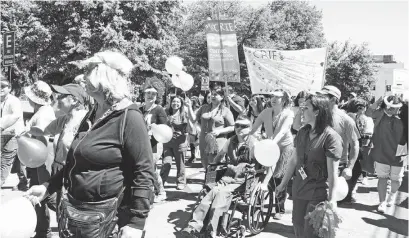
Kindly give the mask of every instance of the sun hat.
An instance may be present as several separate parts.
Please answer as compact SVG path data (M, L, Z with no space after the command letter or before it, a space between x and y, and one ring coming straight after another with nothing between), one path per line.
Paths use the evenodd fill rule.
M25 87L24 91L27 97L32 101L37 104L42 105L48 105L52 102L50 98L52 94L52 91L49 85L43 81L39 80L32 85L27 87Z
M83 104L88 101L89 101L89 96L81 86L77 84L67 84L62 86L56 85L50 85L52 90L53 91L60 94L71 95L73 96L81 102L81 104Z
M331 85L327 85L323 87L321 91L317 92L320 94L331 95L339 99L341 98L341 91L336 87Z

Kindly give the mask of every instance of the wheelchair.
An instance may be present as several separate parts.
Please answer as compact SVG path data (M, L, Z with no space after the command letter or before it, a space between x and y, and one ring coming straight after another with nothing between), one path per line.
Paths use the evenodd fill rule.
M270 185L268 185L268 191L261 191L260 189L256 189L258 183L264 176L265 169L256 169L245 173L245 179L243 184L242 184L232 192L233 198L229 210L220 217L217 232L217 237L234 237L238 238L245 237L246 235L256 235L263 231L267 224L271 216L274 203L274 191ZM220 180L227 169L227 163L210 164L206 172L203 188L199 193L190 217L191 219L194 211L201 201L214 186L217 186L217 182ZM208 233L206 232L207 218L204 221L204 226L199 237L207 237Z

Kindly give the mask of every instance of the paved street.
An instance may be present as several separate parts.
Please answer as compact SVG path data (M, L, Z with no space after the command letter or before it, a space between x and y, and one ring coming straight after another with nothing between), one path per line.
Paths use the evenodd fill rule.
M360 184L356 192L357 203L339 208L339 212L343 218L343 222L337 236L341 238L361 237L376 238L393 238L408 237L408 187L407 176L401 188L397 200L397 206L388 208L386 214L382 215L376 212L378 197L376 190L377 179L370 178L368 187ZM177 191L174 177L176 173L176 169L172 168L170 181L166 187L168 195L168 201L155 205L150 214L146 229L147 231L146 238L182 237L178 232L186 223L189 216L191 206L194 202L196 193L201 187L200 183L204 177L199 161L192 166L187 167L188 187L183 191ZM278 221L271 219L265 231L255 237L259 238L276 237L286 237L290 238L295 237L293 233L291 219L292 201L288 200L286 204L286 213L282 220ZM14 197L21 195L21 192L15 192L11 191L11 187L17 184L17 178L14 173L8 180L5 186L1 192L1 203L6 202ZM52 230L57 232L55 218L55 214L52 214Z

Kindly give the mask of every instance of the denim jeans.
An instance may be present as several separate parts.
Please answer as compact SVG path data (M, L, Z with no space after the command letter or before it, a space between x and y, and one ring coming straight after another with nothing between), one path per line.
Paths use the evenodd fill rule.
M204 197L193 213L193 217L191 221L189 221L189 225L197 231L200 232L204 226L203 222L207 215L208 215L209 224L207 226L207 230L216 233L220 218L224 212L227 212L230 206L233 196L232 192L242 184L228 184L226 185L218 184Z
M180 184L186 184L185 169L185 149L187 149L187 143L186 145L184 141L182 144L174 143L170 143L164 144L164 150L163 157L164 155L163 164L160 173L163 182L166 182L168 178L170 171L172 163L173 158L175 158L176 165L177 169L177 183Z
M10 173L10 172L17 153L17 142L16 138L12 135L1 135L1 168L0 175L1 173L0 183L2 187Z
M37 205L36 204L35 209L37 216L37 225L35 230L37 234L43 234L45 235L50 229L50 216L47 204L48 200L44 200L41 202L41 206ZM27 172L27 176L30 180L30 187L34 186L35 185L40 185L50 179L50 174L46 168L45 164L37 168L26 168Z

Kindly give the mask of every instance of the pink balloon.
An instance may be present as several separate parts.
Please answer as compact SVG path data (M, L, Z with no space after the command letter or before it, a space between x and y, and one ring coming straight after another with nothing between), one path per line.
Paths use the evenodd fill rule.
M30 168L36 168L44 164L48 157L47 140L43 137L38 137L38 139L30 138L26 136L21 136L17 138L18 148L17 153L20 160L24 165Z

